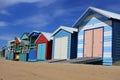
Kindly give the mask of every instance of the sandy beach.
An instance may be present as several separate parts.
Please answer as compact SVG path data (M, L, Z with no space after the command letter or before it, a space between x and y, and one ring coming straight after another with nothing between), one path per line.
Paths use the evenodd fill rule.
M30 62L23 62L13 61L2 59L0 59L0 80L120 80L120 66L108 66L94 65L78 64L68 64L52 63Z

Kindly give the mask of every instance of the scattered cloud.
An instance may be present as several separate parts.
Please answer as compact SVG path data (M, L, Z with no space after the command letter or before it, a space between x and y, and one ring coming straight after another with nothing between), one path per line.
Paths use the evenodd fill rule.
M9 40L13 40L16 35L17 34L4 34L0 35L0 40L9 41ZM6 38L6 36L7 36L7 37Z
M67 15L70 15L74 13L75 12L80 12L84 9L82 7L84 6L78 6L80 7L68 8L55 9L53 13L53 16L56 17ZM85 5L84 7L86 7Z
M23 3L29 3L38 2L40 0L0 0L0 8L8 7L16 4Z
M0 0L0 14L6 15L10 15L10 13L5 9L8 7L22 3L36 3L36 6L39 7L39 8L48 6L56 2L56 0Z
M49 22L50 18L50 16L49 15L41 14L39 15L35 15L30 17L24 18L26 19L21 19L14 22L15 24L13 25L23 25L27 27L40 28L41 28L49 24L50 20Z
M3 21L0 21L0 27L4 27L8 25L8 23Z
M5 15L10 15L10 13L6 10L0 10L0 14Z
M58 0L39 0L38 4L36 5L41 8L41 7L45 7L50 5L56 2Z
M47 6L55 2L57 0L0 0L0 8L7 7L21 3L39 3L37 4L40 8L41 7Z

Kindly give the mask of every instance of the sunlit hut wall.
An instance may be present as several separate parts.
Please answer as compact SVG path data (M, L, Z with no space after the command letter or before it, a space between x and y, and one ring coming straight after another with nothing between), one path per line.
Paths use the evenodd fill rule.
M15 49L14 56L14 60L19 60L19 54L20 54L22 50L21 49L21 42L20 38L16 37L15 38Z
M107 11L92 7L89 7L84 13L72 26L78 28L78 39L77 58L96 58L96 62L100 60L99 58L101 58L101 63L104 65L111 65L116 61L120 60L120 44L119 46L120 40L120 15L112 12Z
M8 41L10 42L10 47L9 45L10 51L9 58L10 60L14 60L14 56L15 48L16 43L15 45L15 40L10 40L12 41Z
M51 33L43 32L41 32L38 38L37 38L35 42L36 42L36 49L37 57L37 61L42 60L50 60L51 59L52 49L52 42Z
M21 37L20 36L21 42L21 53L19 55L19 60L22 61L28 61L28 57L29 49L29 33L23 33Z
M1 56L1 57L5 57L6 48L7 48L6 46L2 47Z
M38 31L32 31L29 35L29 48L28 61L36 61L37 57L36 52L36 48L35 41L39 35L41 33Z
M5 59L9 60L10 59L9 55L10 57L9 53L10 55L10 41L8 41L6 46L5 55Z
M72 59L77 57L77 31L79 31L75 28L63 26L61 26L56 30L54 31L52 35L53 39L52 52L52 59L59 59L57 60L66 59Z

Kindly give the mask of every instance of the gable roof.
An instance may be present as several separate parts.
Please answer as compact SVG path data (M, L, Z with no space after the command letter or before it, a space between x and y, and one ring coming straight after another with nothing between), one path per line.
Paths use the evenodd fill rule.
M93 11L106 17L109 19L115 19L120 20L120 14L115 13L108 11L100 9L93 7L89 7L78 19L72 26L73 27L78 27L76 25L82 21L88 12L89 13L91 11Z
M47 39L48 41L52 39L51 38L52 33L42 32L41 32Z
M45 36L48 41L52 40L52 36L51 38L52 33L45 32L41 32L39 36L38 37L35 42L37 41L42 34Z
M29 33L25 32L26 33L23 33L21 37L20 38L20 39L27 39L29 37ZM23 36L26 35L25 37ZM24 37L25 38L23 38L23 37Z
M36 33L40 34L40 31L33 31L27 36L30 36L34 33Z
M20 38L16 37L15 36L15 41L16 43L20 43L21 42Z
M10 43L15 42L15 40L11 40L9 41Z
M53 32L51 36L54 36L58 31L62 29L66 31L71 33L79 31L75 28L63 26L60 26L58 29Z

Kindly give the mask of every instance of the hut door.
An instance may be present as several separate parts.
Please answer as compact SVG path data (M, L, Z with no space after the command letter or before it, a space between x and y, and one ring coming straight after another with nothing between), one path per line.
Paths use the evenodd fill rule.
M84 38L85 36L84 41L85 39L84 46L84 57L102 57L102 44L103 36L102 31L103 33L103 28L97 28L99 29L89 30L85 31L85 35Z
M67 52L68 48L67 50L68 46L67 48L68 42L68 37L65 36L65 37L56 38L55 41L55 48L54 55L54 59L67 59Z
M93 37L92 39L93 33L92 35L93 31L92 30L88 30L86 31L85 32L85 36L84 49L84 57L92 57L92 45Z
M45 57L46 53L45 55L46 51L46 43L40 43L42 44L38 44L38 53L37 58L40 60L45 60Z
M93 45L93 57L102 57L102 46L103 34L102 36L103 29L101 28L97 28L99 29L94 29L93 31L94 35L92 36L94 36Z

